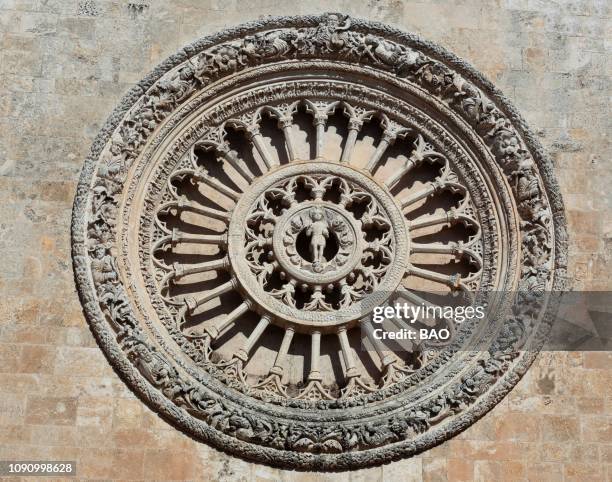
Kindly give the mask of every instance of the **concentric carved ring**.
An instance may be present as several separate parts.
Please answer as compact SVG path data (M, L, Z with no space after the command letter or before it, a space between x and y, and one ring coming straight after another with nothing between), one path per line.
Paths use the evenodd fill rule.
M279 262L284 272L289 274L292 282L296 284L317 285L323 286L344 280L357 266L363 251L363 239L359 227L346 210L337 207L333 204L322 201L310 201L292 209L280 219L273 240L274 252L278 254Z
M335 14L265 19L201 39L177 53L131 90L103 128L84 167L73 210L72 243L76 283L90 325L108 359L135 393L177 427L197 438L250 460L300 469L355 469L423 451L459 432L493 407L528 368L535 353L523 351L530 338L546 331L548 320L544 304L538 312L521 305L507 312L512 291L539 292L564 288L566 240L563 206L548 159L513 107L480 74L439 47L389 27ZM486 327L433 320L456 334L455 342L433 348L427 341L414 343L408 351L394 351L376 343L366 314L389 301L390 292L413 304L423 303L417 289L440 290L478 300L490 291L500 294L488 305ZM364 351L362 340L375 348Z
M272 170L247 189L234 208L228 231L229 237L228 255L239 286L249 299L272 319L291 324L298 331L325 330L331 326L353 324L395 291L405 273L407 260L408 238L405 218L389 191L364 172L349 166L327 161L309 162L296 161Z

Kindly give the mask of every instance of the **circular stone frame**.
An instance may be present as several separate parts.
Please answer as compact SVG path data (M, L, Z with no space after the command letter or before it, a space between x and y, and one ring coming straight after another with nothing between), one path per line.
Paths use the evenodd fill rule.
M266 409L259 418L257 405L238 406L236 394L228 387L215 397L182 379L183 373L163 359L163 354L142 340L143 335L113 260L119 251L112 234L118 204L110 202L122 194L122 183L96 184L98 178L113 179L138 155L114 141L118 131L153 93L168 88L168 76L203 52L240 38L257 38L257 33L276 30L296 35L313 35L312 42L302 52L303 44L292 45L292 54L303 61L335 59L349 52L344 51L347 31L363 41L364 49L341 61L361 62L416 86L449 106L474 129L509 178L516 180L514 195L522 220L544 230L551 245L545 260L531 261L533 240L522 233L523 271L519 288L558 291L566 288L567 236L563 204L550 160L515 108L491 83L469 65L435 44L379 23L332 14L312 16L271 18L238 26L195 42L172 56L128 92L97 135L83 169L75 198L72 221L72 254L77 289L90 327L109 362L131 389L166 420L197 439L211 443L218 448L253 461L302 470L349 470L388 462L426 450L459 433L495 406L512 388L529 367L538 353L520 350L486 354L453 390L437 393L428 403L417 407L424 416L396 411L392 419L377 432L377 427L359 427L342 418L342 405L318 424L305 419L275 431L266 425L274 410L289 414L289 407ZM156 118L139 117L139 126L147 136L155 132ZM223 59L217 79L247 66L232 65ZM440 404L452 407L452 417L439 424ZM274 62L279 52L263 49L261 62ZM112 157L124 159L125 165L114 166L107 160ZM383 52L365 48L374 39ZM550 320L544 315L539 328L545 331ZM379 404L388 408L394 401ZM225 422L213 423L213 416Z
M396 290L406 267L407 251L409 243L406 226L398 207L386 189L352 167L336 163L311 161L295 161L286 166L283 166L267 173L259 179L250 187L250 191L240 198L233 212L228 232L228 250L238 281L250 299L255 300L269 312L295 326L298 331L305 322L312 326L318 326L320 330L352 321L354 322L376 306L384 303L389 294ZM367 296L357 304L346 310L329 312L307 312L290 307L278 300L268 298L255 281L247 265L243 262L244 256L244 219L254 203L265 190L291 177L307 174L314 175L320 174L345 176L353 183L368 191L386 212L394 228L395 248L399 259L389 269L384 280L375 292ZM281 221L294 214L294 210L289 210L281 216ZM342 271L349 272L355 262L350 260ZM276 247L280 252L280 239L275 234L274 241ZM358 240L356 255L360 255L363 248ZM357 229L354 220L350 227ZM288 271L292 274L297 268ZM281 255L280 262L285 259Z

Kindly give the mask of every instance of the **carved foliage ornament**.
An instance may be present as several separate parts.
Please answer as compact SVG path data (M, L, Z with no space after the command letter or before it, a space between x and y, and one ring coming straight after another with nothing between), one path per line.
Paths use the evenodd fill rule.
M420 452L459 432L494 406L528 368L535 354L521 350L525 338L517 335L547 322L519 308L501 323L501 303L488 305L493 342L485 345L473 327L440 321L475 349L461 354L451 346L415 344L407 354L376 345L367 315L389 301L392 292L415 304L422 301L413 288L427 286L474 297L481 293L562 289L566 263L566 235L562 204L549 162L514 108L477 72L439 47L383 25L333 14L319 16L275 18L247 24L195 42L174 55L128 93L98 136L83 170L73 210L72 242L76 282L88 320L102 349L129 386L149 405L190 435L242 457L270 464L305 469L353 469ZM360 348L361 333L376 347L371 352Z

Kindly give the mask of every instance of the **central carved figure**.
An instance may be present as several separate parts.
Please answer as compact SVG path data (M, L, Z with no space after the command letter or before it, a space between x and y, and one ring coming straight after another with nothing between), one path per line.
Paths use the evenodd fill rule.
M315 271L322 271L322 264L326 261L323 254L329 237L329 231L327 223L324 219L323 213L320 208L315 208L311 211L310 215L312 222L307 228L306 233L310 240L310 251L313 258L313 264Z
M342 212L334 204L315 201L304 204L300 204L298 210L291 210L289 215L282 217L286 222L279 222L279 235L283 235L283 247L277 247L275 255L281 259L289 259L290 265L286 267L291 271L291 267L299 268L304 274L295 273L299 281L316 283L316 279L310 279L313 273L320 274L319 283L336 281L338 277L338 270L357 254L358 245L356 237L359 229L349 211Z

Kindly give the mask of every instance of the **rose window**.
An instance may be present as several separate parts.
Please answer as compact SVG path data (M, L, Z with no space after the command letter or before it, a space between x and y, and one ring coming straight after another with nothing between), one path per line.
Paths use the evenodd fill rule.
M76 277L87 315L104 351L129 385L146 401L180 429L241 456L266 463L309 469L344 469L370 465L421 451L455 434L495 405L528 367L534 354L523 350L528 337L545 325L543 317L520 307L508 310L512 292L552 290L563 282L565 241L563 212L546 157L511 106L481 76L436 47L389 28L330 13L324 16L265 20L198 41L171 59L132 92L106 126L87 163L75 205L73 240ZM470 305L488 294L486 326L435 318L426 321L429 327L445 328L454 335L448 342L419 341L397 350L377 341L370 314L398 299L414 305L436 306L436 298L422 295L424 291L448 294Z

